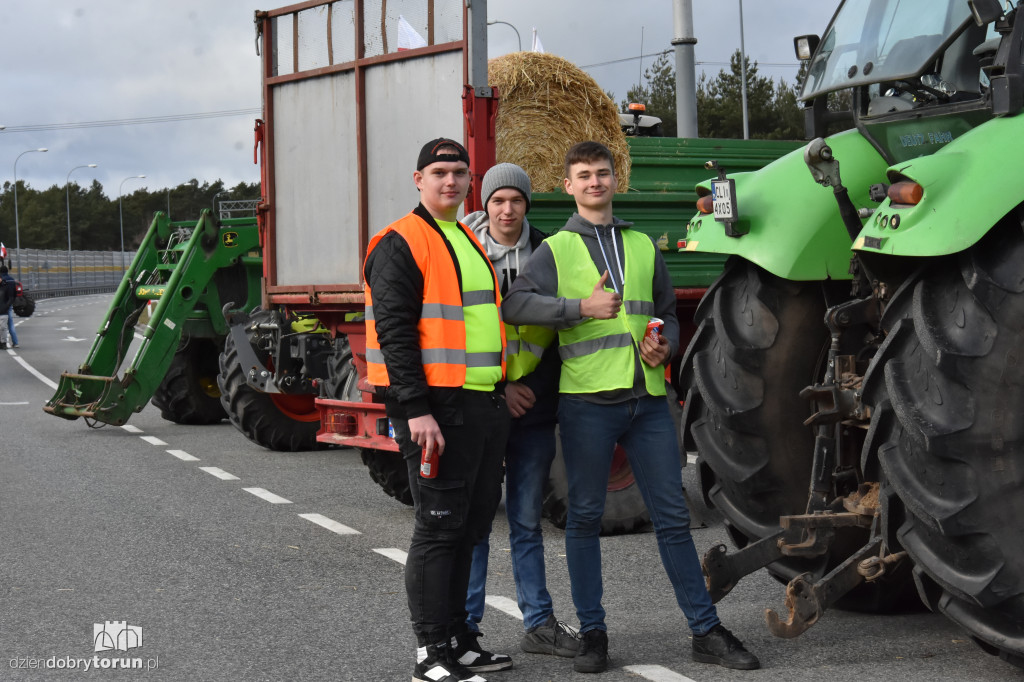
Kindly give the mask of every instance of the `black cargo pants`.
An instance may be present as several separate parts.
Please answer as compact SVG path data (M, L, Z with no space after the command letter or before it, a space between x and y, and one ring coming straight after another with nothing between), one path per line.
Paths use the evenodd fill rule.
M397 417L391 418L399 448L408 465L410 486L415 508L415 523L406 565L406 585L411 618L419 646L434 644L464 630L467 613L465 604L474 545L488 534L501 494L503 463L510 422L510 417L504 397L497 393L460 389L456 407L448 418L438 420L446 447L437 464L439 475L428 480L420 476L421 447L410 440L408 421Z

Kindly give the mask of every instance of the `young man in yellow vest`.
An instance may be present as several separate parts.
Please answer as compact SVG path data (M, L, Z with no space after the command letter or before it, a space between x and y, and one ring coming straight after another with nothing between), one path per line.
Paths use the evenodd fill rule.
M524 634L519 645L524 652L575 657L579 641L555 617L552 599L547 587L541 520L544 490L556 451L555 440L559 363L553 331L548 328L506 325L507 347L506 357L507 379L505 394L513 420L505 456L506 484L505 505L509 528L509 539L518 606L523 615ZM502 162L489 169L482 178L481 195L486 209L466 216L464 222L478 238L495 269L504 294L545 236L527 220L532 195L530 178L520 166ZM489 545L487 537L475 547L467 604L469 628L477 631L484 612Z
M420 203L412 212L381 231L368 244L364 270L366 308L368 380L382 393L400 451L407 462L416 518L406 565L406 589L418 647L413 679L428 682L484 682L476 672L512 668L512 658L480 649L478 632L467 631L466 596L474 545L487 534L501 495L502 462L509 428L509 414L504 397L494 389L504 379L504 330L499 311L500 292L493 268L477 239L456 217L470 184L468 151L456 141L439 137L422 147L413 177L420 194ZM431 462L429 471L420 462Z
M562 361L558 418L569 491L566 550L573 599L580 622L581 643L573 665L577 672L603 672L608 666L608 640L602 598L600 531L609 472L616 442L623 446L653 523L662 562L693 634L692 659L738 669L757 669L760 663L720 622L705 585L689 528L689 514L683 494L678 442L665 395L664 369L678 348L679 333L674 294L666 264L650 238L614 216L611 205L617 186L612 153L602 144L583 141L570 149L565 160L565 190L576 200L577 209L564 228L541 245L511 288L502 308L507 323L546 325L557 330ZM665 321L662 333L654 341L644 333L651 316Z

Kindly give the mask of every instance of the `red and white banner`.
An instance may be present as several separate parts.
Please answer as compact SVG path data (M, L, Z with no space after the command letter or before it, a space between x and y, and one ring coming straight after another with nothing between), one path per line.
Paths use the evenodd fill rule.
M6 260L7 256L7 249L5 245L1 242L0 243L0 260Z

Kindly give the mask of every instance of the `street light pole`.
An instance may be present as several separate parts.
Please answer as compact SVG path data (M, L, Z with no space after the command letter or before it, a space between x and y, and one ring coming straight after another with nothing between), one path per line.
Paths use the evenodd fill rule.
M741 55L741 78L742 82L741 87L742 112L743 134L743 139L749 139L749 120L747 96L747 82L743 19L743 0L739 0L739 21L740 25Z
M23 152L17 156L14 165L14 205L16 229L16 250L18 265L18 281L22 279L20 252L20 231L18 221L17 192L17 161L25 154L33 152L47 152L48 148L38 148Z
M66 201L67 223L68 249L69 287L73 287L73 268L71 244L71 232L70 209L69 188L70 176L73 171L82 168L95 168L98 164L88 164L74 167L68 172L66 180Z
M505 21L495 20L493 21L488 21L486 25L502 24L506 25L512 28L516 33L519 46L519 50L521 53L522 49L521 38L517 28L512 24Z
M213 217L216 218L218 217L216 207L216 201L217 197L223 194L227 194L230 192L227 190L223 190L216 193L213 198L211 204L211 208L213 213Z
M131 176L122 180L119 186L119 208L120 230L121 253L122 267L122 274L126 271L125 259L123 221L123 213L122 190L124 182L131 179L142 179L146 177L144 174L142 175Z

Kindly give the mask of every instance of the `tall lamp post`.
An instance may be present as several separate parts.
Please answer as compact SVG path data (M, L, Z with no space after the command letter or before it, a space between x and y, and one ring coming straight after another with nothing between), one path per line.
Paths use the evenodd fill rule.
M125 258L123 222L123 213L122 190L124 182L131 179L142 179L146 177L144 174L142 175L131 176L122 180L119 186L119 208L120 230L121 253L122 267L122 273L126 271Z
M217 197L221 195L231 193L227 190L223 190L216 193L213 198L211 202L211 206L214 218L218 218L216 207L216 201Z
M66 180L66 200L67 222L68 250L69 286L73 288L73 268L71 244L71 232L70 209L69 188L70 176L73 171L82 168L95 168L98 164L88 164L74 167L68 172Z
M505 21L495 20L493 21L488 21L486 25L502 24L506 25L512 28L516 33L519 46L519 50L521 53L522 49L521 38L517 28L512 24Z
M16 251L18 264L17 268L18 272L18 281L22 279L20 252L20 232L18 220L17 195L17 161L25 154L35 152L47 152L48 148L38 148L23 152L17 156L14 165L14 206L16 229Z

